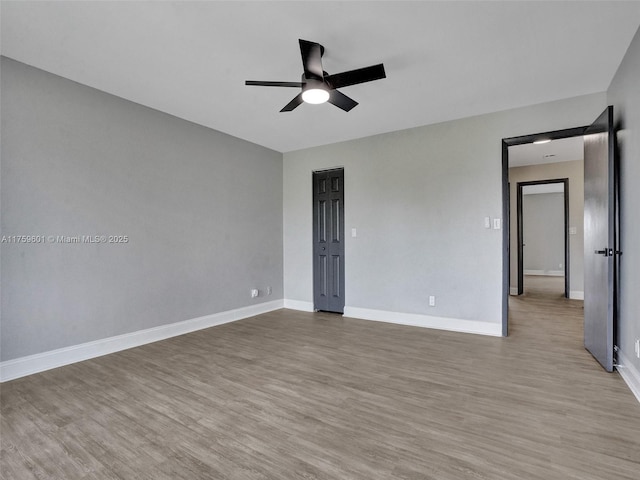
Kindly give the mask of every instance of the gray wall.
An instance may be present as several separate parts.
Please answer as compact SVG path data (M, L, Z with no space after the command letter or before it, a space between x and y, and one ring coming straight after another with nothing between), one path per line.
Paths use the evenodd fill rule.
M313 170L338 166L345 167L345 211L346 231L357 228L357 238L346 237L346 306L499 323L501 322L502 290L502 231L484 228L484 216L501 217L501 138L584 125L596 118L607 104L602 93L469 118L284 154L284 222L285 300L312 302L312 239L311 176ZM437 295L437 307L428 307L428 295Z
M510 287L512 291L517 289L517 182L565 178L569 178L569 226L576 228L576 234L569 237L570 260L569 264L570 274L570 291L573 297L579 298L584 291L584 170L583 160L509 168L510 192L511 205L510 210L511 241L510 252ZM598 115L598 114L590 120L585 120L584 125L590 124Z
M540 194L529 194L523 195L523 239L525 244L523 260L525 273L533 271L540 274L553 274L564 270L564 193L542 193Z
M2 235L129 235L128 244L1 244L2 361L14 358L282 298L282 154L188 122L4 58L1 66L2 110L1 169ZM252 300L248 290L273 286L273 295Z
M617 343L626 358L640 371L640 359L636 358L634 352L634 340L640 338L640 261L640 224L638 220L640 201L640 189L638 185L640 178L640 29L636 34L607 92L608 103L613 105L617 124L620 129L618 133L618 142L620 150L621 190L621 249L623 253L621 260L620 298L618 334Z

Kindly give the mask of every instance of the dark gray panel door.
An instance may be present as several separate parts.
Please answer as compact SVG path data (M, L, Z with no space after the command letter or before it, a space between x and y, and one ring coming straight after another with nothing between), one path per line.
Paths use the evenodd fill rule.
M313 231L314 241L313 246L314 268L314 308L318 310L343 313L344 309L344 169L335 169L326 171L314 172L313 177Z
M585 256L584 265L584 343L586 348L607 371L613 371L614 335L616 311L617 235L617 174L614 152L613 109L610 105L585 132L584 141L584 233Z

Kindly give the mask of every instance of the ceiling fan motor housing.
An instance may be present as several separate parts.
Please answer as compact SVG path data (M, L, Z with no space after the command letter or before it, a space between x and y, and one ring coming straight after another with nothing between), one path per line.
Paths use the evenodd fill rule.
M314 75L309 78L303 73L301 77L301 81L303 82L302 91L310 89L322 89L327 90L331 87L324 81L324 78L316 78ZM323 75L328 75L327 72L323 72Z

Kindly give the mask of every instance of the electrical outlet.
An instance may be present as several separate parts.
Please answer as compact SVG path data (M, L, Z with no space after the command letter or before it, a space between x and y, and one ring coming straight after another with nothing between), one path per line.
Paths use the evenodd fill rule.
M429 296L429 306L434 307L436 305L436 301L435 296Z
M255 298L258 297L259 293L258 289L251 289L251 298Z
M271 286L267 286L266 291L266 295L268 296L272 294L272 288Z

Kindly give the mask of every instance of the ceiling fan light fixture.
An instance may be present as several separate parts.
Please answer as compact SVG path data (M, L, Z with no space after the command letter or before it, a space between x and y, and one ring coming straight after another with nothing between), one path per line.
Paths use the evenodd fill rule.
M247 80L244 85L257 86L286 87L301 88L301 92L296 95L289 103L282 108L279 112L291 112L303 103L318 104L328 102L346 112L352 110L359 103L337 90L340 88L386 78L386 74L383 63L330 75L323 69L322 62L324 47L316 42L299 39L300 50L303 68L300 82L260 81Z
M314 104L321 104L327 102L329 99L330 95L328 91L324 89L318 88L310 88L303 91L302 96L303 101L307 103Z

